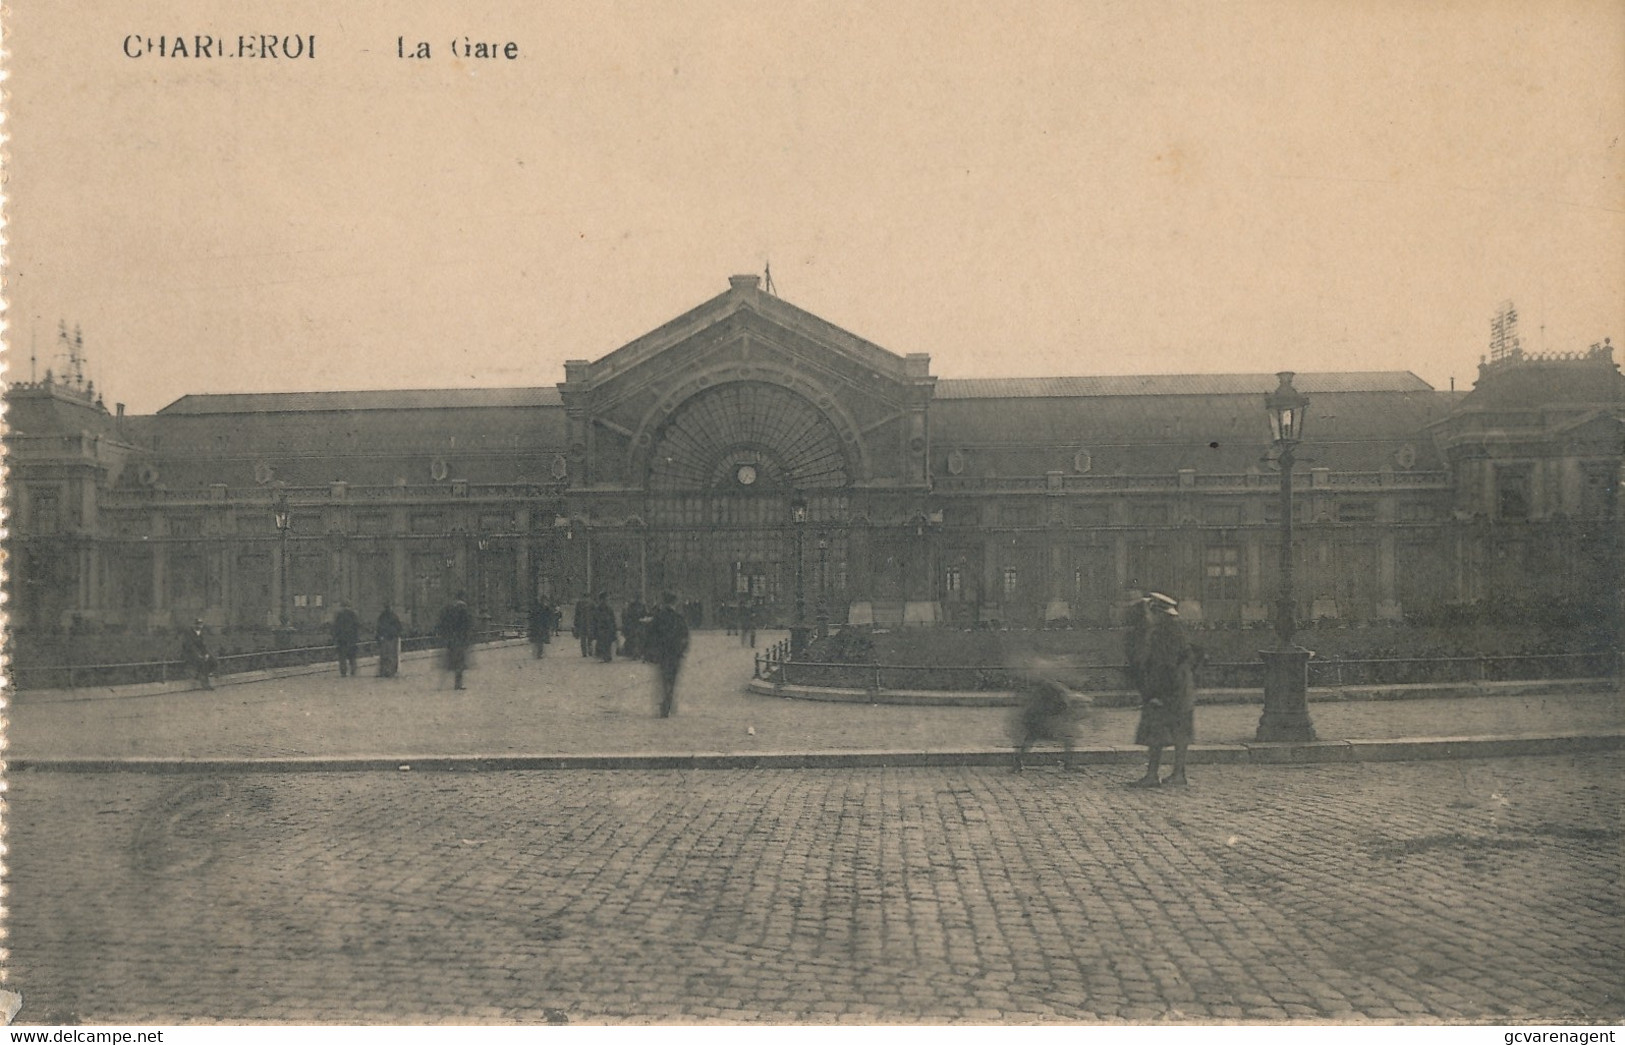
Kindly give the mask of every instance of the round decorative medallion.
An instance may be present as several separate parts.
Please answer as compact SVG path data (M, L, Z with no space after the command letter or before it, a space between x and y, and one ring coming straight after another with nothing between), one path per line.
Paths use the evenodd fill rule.
M1074 469L1078 474L1088 473L1092 467L1092 456L1087 450L1080 450L1075 453L1073 460Z
M954 449L947 455L947 467L949 474L957 476L963 472L966 464L966 453L960 449Z
M750 486L756 483L758 476L757 470L754 465L746 463L739 465L736 471L735 476L738 483L743 486Z
M1396 459L1400 466L1407 469L1412 468L1416 464L1417 456L1415 447L1407 445L1400 448L1396 453Z

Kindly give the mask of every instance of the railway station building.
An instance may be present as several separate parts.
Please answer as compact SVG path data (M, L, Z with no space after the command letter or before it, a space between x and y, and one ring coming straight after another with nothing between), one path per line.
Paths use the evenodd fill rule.
M24 628L170 629L198 617L216 629L319 625L342 599L367 619L388 603L414 628L427 629L456 590L489 621L520 621L532 592L566 603L601 589L619 601L671 588L714 625L727 605L749 597L769 620L790 621L799 587L807 614L840 623L1048 626L1108 624L1127 593L1151 588L1176 595L1187 618L1224 625L1267 620L1276 593L1280 490L1262 398L1279 384L1274 373L961 379L933 374L927 354L897 355L764 291L755 276L735 276L719 295L600 359L570 361L554 387L186 395L147 417L109 411L90 387L52 377L7 389L12 621ZM1606 342L1566 356L1507 355L1484 363L1470 392L1439 391L1409 372L1300 372L1292 381L1310 400L1295 476L1295 586L1301 619L1383 620L1458 603L1620 590L1620 487L1625 451L1625 382Z

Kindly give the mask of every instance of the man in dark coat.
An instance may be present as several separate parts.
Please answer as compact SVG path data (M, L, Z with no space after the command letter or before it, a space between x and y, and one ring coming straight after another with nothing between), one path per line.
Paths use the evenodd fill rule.
M387 603L378 617L375 627L375 635L379 650L378 677L394 677L398 674L400 653L400 639L403 631L402 622Z
M357 655L361 625L357 615L347 602L341 601L331 623L333 641L337 651L340 672L341 676L357 676Z
M572 633L579 640L581 657L587 657L592 654L595 629L595 608L589 596L585 593L575 602Z
M755 609L749 596L740 598L738 606L738 618L739 632L742 646L748 645L753 649L756 645L756 632Z
M473 644L474 623L463 593L459 592L441 614L436 631L445 644L445 668L454 675L454 689L461 690L465 688L463 678L469 662L469 652Z
M592 609L593 633L598 659L604 662L612 662L618 634L617 620L607 592L599 592L597 601Z
M1130 666L1143 701L1134 743L1149 747L1146 775L1128 785L1140 788L1186 784L1186 751L1194 736L1194 673L1197 657L1178 619L1177 600L1152 591L1143 602L1144 620L1131 630L1129 641ZM1171 774L1165 780L1159 777L1162 749L1173 745L1176 754Z
M182 662L197 678L202 689L212 690L211 676L215 666L215 656L209 651L204 633L204 622L198 618L183 636L181 652Z
M646 640L648 651L657 668L660 687L660 717L669 717L675 709L675 687L679 671L690 642L689 626L676 606L677 600L675 594L666 591L661 597L662 604L655 612L648 626Z

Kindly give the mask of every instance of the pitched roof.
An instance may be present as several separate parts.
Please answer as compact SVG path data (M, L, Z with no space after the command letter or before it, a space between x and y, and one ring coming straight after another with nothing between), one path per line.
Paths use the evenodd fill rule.
M1268 393L1277 388L1278 380L1275 374L1190 374L1168 375L962 379L938 379L934 397L940 399L1198 395ZM1342 392L1399 392L1432 391L1431 386L1409 371L1302 373L1294 375L1294 387L1306 394Z
M523 388L432 389L208 394L189 394L160 409L158 414L177 415L375 410L539 407L558 407L563 403L555 386Z

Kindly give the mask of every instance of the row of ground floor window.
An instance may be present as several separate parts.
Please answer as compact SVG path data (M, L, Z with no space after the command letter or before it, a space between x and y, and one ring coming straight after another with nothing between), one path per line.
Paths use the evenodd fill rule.
M780 528L747 531L584 529L541 539L466 536L128 541L35 538L18 542L13 594L19 624L50 630L77 621L131 628L164 628L199 617L213 626L307 626L327 619L341 601L367 616L390 604L412 628L429 628L447 601L461 592L480 616L498 622L522 620L533 594L569 605L584 593L605 591L622 601L670 590L703 607L705 624L723 624L727 607L749 600L762 623L802 619L865 622L936 621L1033 625L1064 618L1087 624L1109 623L1132 591L1160 590L1180 598L1192 619L1266 620L1278 595L1280 546L1268 531L1166 531L1099 533L1086 538L1044 531L974 532L922 528L917 532L880 534L837 529L791 534ZM1617 580L1615 544L1594 535L1568 536L1507 528L1477 532L1439 527L1365 532L1341 529L1301 533L1294 550L1295 588L1300 618L1381 619L1440 605L1486 599L1570 595Z

